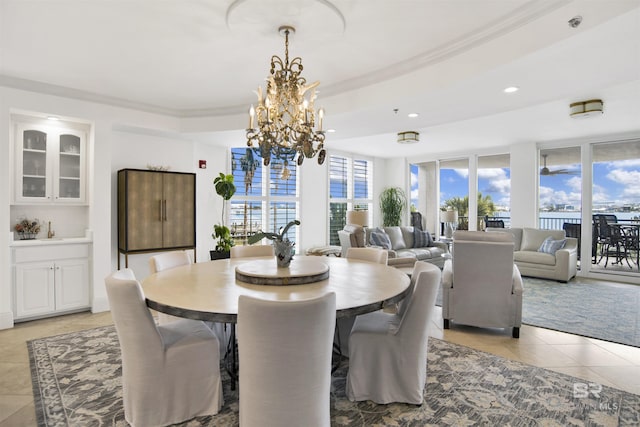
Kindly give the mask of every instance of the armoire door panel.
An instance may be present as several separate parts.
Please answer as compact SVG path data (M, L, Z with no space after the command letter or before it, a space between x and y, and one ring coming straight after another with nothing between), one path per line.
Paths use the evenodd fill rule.
M142 250L163 247L163 223L162 219L163 195L163 174L140 171L129 171L127 175L127 235L128 251Z
M164 211L163 233L164 247L182 247L195 246L195 182L194 175L190 174L164 174L164 194L163 198L165 202Z

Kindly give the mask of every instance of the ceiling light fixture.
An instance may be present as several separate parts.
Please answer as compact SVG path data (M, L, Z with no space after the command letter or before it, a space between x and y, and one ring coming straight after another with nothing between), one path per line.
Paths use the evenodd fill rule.
M402 144L406 144L415 143L419 142L419 133L415 131L407 131L403 132L399 132L397 135L397 142Z
M419 114L417 113L409 113L408 116L410 118L415 118L419 116Z
M603 101L599 99L592 99L592 100L570 103L570 116L573 118L584 118L588 117L597 116L603 113Z
M276 55L272 55L270 74L267 78L267 84L265 92L259 86L256 93L258 98L257 108L252 105L249 111L249 127L246 131L247 145L259 153L265 166L269 165L272 159L280 159L286 165L297 156L297 164L302 165L305 157L312 158L318 154L318 164L323 164L326 154L324 147L325 133L322 129L324 111L321 107L316 113L314 106L316 95L316 88L320 82L316 82L307 85L305 78L300 75L303 69L301 57L295 57L290 63L288 49L289 35L296 32L292 26L280 26L279 31L285 38L285 61ZM257 127L253 126L257 120ZM317 121L317 130L314 129Z
M519 89L519 87L515 86L511 86L504 89L503 92L508 93L513 93L518 91Z
M47 119L51 121L59 121L59 118L55 116L48 116Z

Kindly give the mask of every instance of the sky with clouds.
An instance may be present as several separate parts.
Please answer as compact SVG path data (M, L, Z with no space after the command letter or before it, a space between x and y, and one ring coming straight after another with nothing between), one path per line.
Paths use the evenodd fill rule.
M593 163L593 203L596 208L605 205L640 205L640 159L628 160ZM559 205L569 205L579 209L581 204L582 182L579 164L557 166L556 169L564 168L569 170L575 174L562 174L546 176L541 176L539 191L540 206ZM490 195L496 206L503 206L509 209L510 201L510 168L487 168L478 170L478 189L483 195ZM468 194L468 171L460 169L442 169L440 177L441 185L440 203L455 196L462 197ZM418 190L417 168L412 165L411 184L411 202L417 205Z

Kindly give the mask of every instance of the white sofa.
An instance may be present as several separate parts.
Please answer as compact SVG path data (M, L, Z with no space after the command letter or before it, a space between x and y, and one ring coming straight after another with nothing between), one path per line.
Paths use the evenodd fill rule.
M575 276L577 271L577 239L566 237L564 230L552 230L528 228L487 228L486 232L507 232L512 234L514 238L514 260L519 269L522 276L536 277L566 282ZM540 247L547 237L557 240L565 239L565 245L553 254L539 251Z
M371 235L372 231L383 231L389 238L391 245L389 252L389 257L388 264L397 267L401 267L412 266L416 260L429 262L441 268L443 267L446 256L442 256L449 253L448 245L444 242L432 241L430 245L426 246L414 247L414 227L410 226L398 226L379 228L374 228L362 227L357 225L347 224L343 229L338 232L342 249L342 256L346 256L346 252L349 247L357 247L376 246L371 243Z

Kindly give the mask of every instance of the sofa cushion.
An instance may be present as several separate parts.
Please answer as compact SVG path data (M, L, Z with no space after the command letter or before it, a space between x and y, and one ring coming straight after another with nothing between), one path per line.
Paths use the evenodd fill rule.
M365 232L363 227L358 225L352 224L348 224L344 226L343 230L350 233L351 245L353 247L365 247Z
M388 235L383 231L372 231L371 234L369 243L374 246L381 247L387 249L392 249L391 241Z
M532 251L537 252L540 247L545 239L550 236L555 240L560 240L565 238L565 234L564 230L549 230L543 229L523 228L523 235L520 250L527 251Z
M487 227L485 231L488 232L498 232L509 233L513 236L514 246L514 250L518 251L521 249L522 237L523 232L522 228L507 228Z
M391 249L396 250L401 249L405 249L407 246L404 240L402 232L399 226L393 226L391 227L384 227L384 231L388 236L391 243Z
M514 261L521 263L535 264L544 265L554 266L556 263L556 257L553 255L547 253L534 251L518 251L514 253Z
M542 252L550 254L555 256L556 251L564 247L566 243L566 239L555 240L550 236L543 241L537 252Z
M414 227L410 226L402 226L400 227L406 247L406 248L410 248L414 247L413 239Z
M420 248L432 246L433 242L431 235L428 231L422 231L415 228L413 235L413 248Z
M377 227L364 227L365 233L365 237L364 242L365 240L365 246L370 245L371 237L371 233L377 231L379 232L384 231L381 228Z

